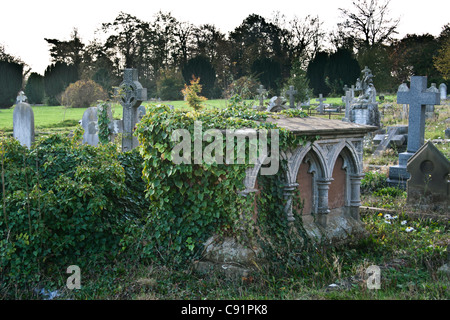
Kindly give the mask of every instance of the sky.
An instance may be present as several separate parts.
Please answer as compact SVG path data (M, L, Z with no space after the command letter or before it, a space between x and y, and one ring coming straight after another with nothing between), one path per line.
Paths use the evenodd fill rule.
M270 19L275 11L284 14L288 20L296 16L301 19L308 15L317 16L323 23L324 30L330 32L341 19L338 8L351 9L353 0L228 0L221 1L207 0L78 0L74 1L48 0L21 0L20 2L10 1L2 2L0 14L0 42L5 48L7 53L20 58L35 72L43 74L45 69L50 63L49 46L43 38L50 38L69 41L73 29L77 28L83 42L87 43L100 35L95 33L102 23L113 21L121 11L131 14L144 21L152 21L157 11L170 12L177 20L189 22L195 25L213 24L224 33L235 30L249 14L257 14ZM421 0L391 0L389 6L390 18L400 18L397 38L401 38L407 34L422 34L429 33L435 36L439 35L444 25L450 22L450 0L433 0L429 2Z

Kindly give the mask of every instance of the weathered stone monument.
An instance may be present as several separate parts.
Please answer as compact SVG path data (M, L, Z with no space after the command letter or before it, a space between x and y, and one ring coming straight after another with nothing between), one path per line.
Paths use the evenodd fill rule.
M265 109L264 106L264 100L266 96L267 90L263 88L265 87L262 85L260 85L258 89L257 89L259 101L259 106L257 108L258 110L263 111Z
M18 140L21 144L30 148L35 139L34 116L33 110L29 104L24 102L20 102L14 107L13 116L13 137Z
M139 122L138 115L138 108L141 104L141 103L147 99L147 89L143 88L138 79L138 73L136 69L129 68L124 70L124 79L119 87L122 91L120 102L123 108L123 128L122 147L122 151L126 152L131 150L139 145L137 138L133 136L135 125Z
M323 102L327 100L326 98L323 98L323 94L319 94L319 98L316 99L317 102L319 102L319 108L318 106L319 112L319 114L323 115L324 113L324 106Z
M430 119L434 118L435 115L434 110L435 110L434 105L427 105L425 111L425 117L426 119ZM439 88L438 90L435 83L432 83L430 88L427 89L428 93L429 92L439 93Z
M443 211L448 213L450 208L450 183L449 179L450 169L450 161L434 146L432 142L428 141L408 160L407 167L410 177L407 182L407 201L408 205L425 209L429 209L433 211Z
M400 86L397 95L397 104L409 104L409 113L408 136L407 151L399 154L399 164L389 168L389 177L387 181L390 186L397 186L406 190L406 182L410 176L406 169L408 159L411 158L424 143L425 117L425 105L436 105L440 103L440 97L438 93L427 91L427 76L412 76L411 79L410 89L405 88L405 86Z
M16 104L23 103L23 102L27 102L27 98L24 92L22 91L20 91L19 94L16 99Z
M442 100L446 100L447 98L447 87L445 83L441 83L439 86L440 98Z
M362 82L358 77L356 86L356 90L361 91L359 97L354 99L350 109L350 121L355 123L380 127L380 114L378 108L378 104L376 101L376 90L373 84L373 76L370 69L366 66L364 70L361 70L364 74Z
M342 120L346 122L349 122L350 116L350 111L352 100L353 100L352 93L349 89L345 92L345 96L343 97L343 101L345 104L345 116Z
M297 90L294 89L294 86L290 86L288 91L286 93L288 94L289 98L290 105L288 106L291 108L295 108L295 101L294 96L298 93Z
M407 141L408 126L399 125L397 126L390 126L385 129L380 129L373 139L373 142L376 147L373 154L376 156L381 155L383 151L389 148L395 148L399 150L404 148Z
M278 111L289 109L288 105L287 107L286 104L286 100L281 96L273 96L269 101L266 111L271 112L280 112Z
M82 120L81 124L84 130L83 139L83 143L86 143L92 146L97 146L99 142L98 131L98 107L88 107L83 114Z

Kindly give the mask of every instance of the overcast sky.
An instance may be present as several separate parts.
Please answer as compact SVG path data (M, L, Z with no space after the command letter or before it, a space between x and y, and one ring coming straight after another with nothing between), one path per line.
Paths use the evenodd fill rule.
M19 1L2 1L0 16L0 43L5 46L7 53L18 56L35 71L42 74L50 62L49 47L44 38L54 38L62 40L69 40L73 28L77 28L83 42L87 43L95 37L95 30L104 22L112 22L121 10L146 21L152 21L155 13L159 11L169 12L180 21L185 21L198 25L207 23L213 24L223 32L227 33L237 27L251 12L267 18L272 17L273 12L278 11L290 19L295 16L302 18L308 15L318 15L326 31L331 31L340 19L339 8L352 9L352 0L226 0L222 1L206 0L75 0L68 1L53 0L23 0ZM409 33L421 34L428 33L438 36L445 24L450 22L450 0L390 0L390 17L401 19L398 30L400 38Z

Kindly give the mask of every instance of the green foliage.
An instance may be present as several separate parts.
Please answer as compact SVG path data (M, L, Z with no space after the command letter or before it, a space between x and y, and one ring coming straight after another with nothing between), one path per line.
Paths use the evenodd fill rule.
M19 288L29 286L46 277L56 279L70 265L76 264L82 268L89 268L119 259L123 251L120 243L126 231L137 224L143 212L135 205L145 203L143 194L129 193L127 187L132 186L138 187L137 178L142 172L133 172L130 162L136 165L136 153L118 155L116 147L110 144L94 147L79 143L82 131L77 132L72 140L58 135L54 135L37 141L30 150L22 146L14 139L2 139L2 165L4 180L2 187L2 201L0 210L3 214L0 224L0 278L2 283L16 284ZM135 210L131 212L123 207Z
M180 100L183 98L181 94L181 90L183 89L184 84L184 80L180 72L173 70L166 70L162 72L157 81L157 88L158 96L163 100Z
M264 86L266 88L276 91L278 90L282 76L282 69L280 63L274 59L270 58L263 58L259 59L256 59L253 63L251 67L251 73L257 75L259 80Z
M374 171L370 171L366 172L364 177L361 181L361 193L363 194L367 193L369 194L379 190L387 187L387 178L386 174L381 173Z
M254 232L252 218L254 200L252 196L243 197L237 195L237 191L244 190L243 182L246 175L246 169L253 165L247 161L243 164L222 164L215 161L211 163L199 162L175 164L172 157L172 151L178 143L170 138L176 129L186 129L194 139L201 139L203 151L209 144L194 132L194 123L200 120L202 124L202 130L251 128L258 129L279 129L280 150L306 141L302 138L294 135L290 132L281 128L277 128L275 124L264 121L271 113L255 111L244 106L238 96L234 97L227 108L220 110L189 111L173 110L165 106L151 107L148 113L137 126L136 133L141 144L140 150L144 160L143 176L147 187L147 196L151 202L147 223L146 242L154 244L144 249L156 256L160 256L167 262L181 262L199 254L206 239L214 234L229 235L248 240ZM246 160L248 160L249 141L245 141ZM223 149L226 145L226 138L224 133L222 142ZM234 145L234 154L237 154L238 146ZM268 143L270 148L271 141L269 136ZM188 155L182 154L186 159ZM221 154L225 154L224 148Z
M27 83L25 87L25 94L27 97L29 103L32 104L42 104L44 100L44 87L43 76L37 73L33 72L34 73L31 73L27 81Z
M110 135L110 131L109 126L110 120L108 116L108 111L109 103L105 102L101 102L98 106L98 129L99 142L103 144L105 144L109 142Z
M307 76L309 80L310 86L312 88L314 96L319 96L319 94L323 94L325 96L329 95L330 90L325 81L325 69L328 63L329 57L328 52L318 52L315 56L309 63L307 69Z
M236 95L240 96L243 99L254 99L257 95L257 90L260 84L254 77L250 76L243 76L238 79L233 81L228 87L224 94L225 97L229 98Z
M289 88L289 86L293 86L297 93L294 97L296 103L302 102L312 95L312 91L309 88L309 81L307 77L306 73L303 69L299 60L292 66L290 73L290 77L286 83L284 87L284 91L287 91Z
M349 86L354 83L355 83L360 74L360 67L357 60L355 59L350 51L346 49L339 49L330 55L325 70L325 78L328 86L331 90L331 94L340 95L344 94L343 89L345 84Z
M22 82L23 64L18 63L13 61L5 61L1 60L0 63L0 108L8 108L14 105L17 96L22 86Z

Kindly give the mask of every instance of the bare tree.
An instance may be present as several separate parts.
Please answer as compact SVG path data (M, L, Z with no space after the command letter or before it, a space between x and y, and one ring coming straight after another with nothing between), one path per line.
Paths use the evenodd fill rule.
M389 12L388 7L391 0L385 0L381 1L375 0L357 0L353 2L353 10L350 10L339 8L345 20L337 25L339 29L345 37L353 38L356 45L363 46L372 46L385 43L391 39L392 35L397 33L396 29L397 29L400 19L393 19L389 17Z

